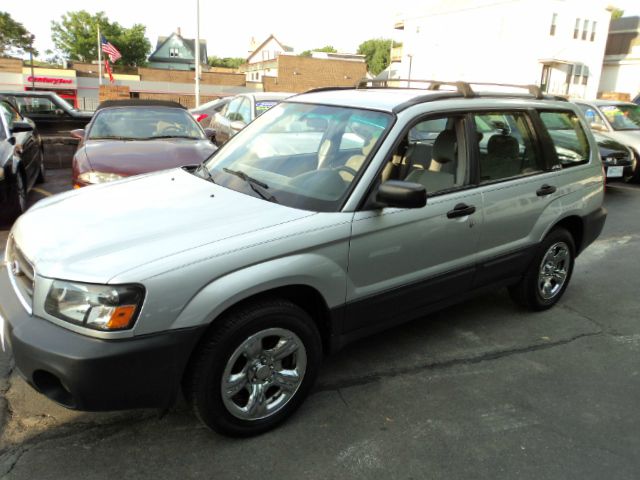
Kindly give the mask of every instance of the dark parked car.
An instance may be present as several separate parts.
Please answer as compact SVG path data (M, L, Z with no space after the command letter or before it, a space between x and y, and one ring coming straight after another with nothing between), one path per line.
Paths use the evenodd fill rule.
M23 117L7 100L0 97L0 220L10 222L26 210L28 192L35 183L44 181L44 167L41 141L34 124L31 120Z
M257 93L241 94L233 97L222 112L215 114L211 121L210 126L215 132L215 141L217 145L221 145L252 121L263 113L294 93Z
M76 110L63 99L53 92L21 91L23 92L0 92L0 95L6 95L22 114L34 121L41 135L46 136L68 135L69 130L84 128L91 119L93 114L92 112Z
M104 101L98 108L86 130L75 130L71 132L72 136L81 140L72 162L74 188L121 179L128 176L177 167L199 164L213 153L216 148L200 126L184 107L175 102L144 100Z
M208 126L215 114L221 112L231 99L233 97L223 97L203 104L196 108L190 109L189 111L194 117L203 127Z

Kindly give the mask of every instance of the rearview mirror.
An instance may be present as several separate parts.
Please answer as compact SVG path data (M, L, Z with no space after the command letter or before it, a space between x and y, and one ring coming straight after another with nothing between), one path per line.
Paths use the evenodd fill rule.
M381 184L376 194L376 202L381 206L403 208L420 208L426 205L427 196L425 187L421 184L410 182L394 180L390 180Z
M12 126L11 129L11 133L13 134L18 133L29 132L33 131L33 126L29 123L25 121L15 121Z
M69 132L71 137L79 140L83 140L85 135L85 130L83 129L75 129Z
M205 128L204 131L205 135L209 140L214 141L215 136L216 132L214 129L210 128Z

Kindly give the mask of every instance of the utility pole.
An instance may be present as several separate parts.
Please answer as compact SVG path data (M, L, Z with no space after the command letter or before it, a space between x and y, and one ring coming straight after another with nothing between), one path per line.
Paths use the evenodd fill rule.
M196 108L200 106L200 27L200 7L199 9L200 1L196 0L196 28L195 51L195 106Z
M35 90L35 79L34 74L33 53L33 45L35 37L32 33L30 36L30 44L29 55L30 59L31 77L32 90Z

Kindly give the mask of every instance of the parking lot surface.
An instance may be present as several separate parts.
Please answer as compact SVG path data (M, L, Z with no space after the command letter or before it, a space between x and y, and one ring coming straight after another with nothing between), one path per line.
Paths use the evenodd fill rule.
M637 406L640 395L640 303L637 299L640 241L640 187L618 184L608 187L605 204L610 214L601 237L578 258L569 289L557 307L543 313L533 313L516 308L504 291L498 291L351 345L325 362L317 387L300 411L279 429L256 438L241 440L223 438L202 427L181 400L170 412L138 411L99 414L68 411L37 394L11 372L8 358L0 355L0 420L3 429L0 450L0 478L14 479L189 478L339 478L386 479L396 478L553 479L637 479L640 468L640 416ZM51 171L44 191L53 192L68 188L69 171ZM4 243L7 231L1 231L0 242Z

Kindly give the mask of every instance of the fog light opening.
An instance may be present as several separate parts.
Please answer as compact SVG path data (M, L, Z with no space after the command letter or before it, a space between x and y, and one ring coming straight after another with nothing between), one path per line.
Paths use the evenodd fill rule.
M75 402L72 395L63 385L59 378L48 371L38 370L33 373L33 382L35 386L40 392L53 401L66 407L73 408L75 407Z

